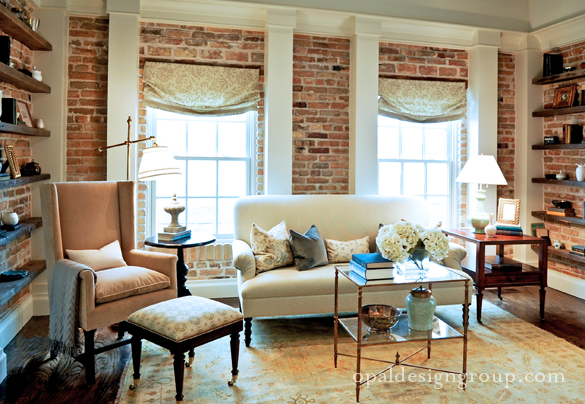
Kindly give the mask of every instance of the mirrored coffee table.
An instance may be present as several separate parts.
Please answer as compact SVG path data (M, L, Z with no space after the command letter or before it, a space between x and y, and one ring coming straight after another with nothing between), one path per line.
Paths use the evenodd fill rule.
M466 388L467 356L467 337L469 313L469 298L468 289L470 280L441 265L431 262L429 271L424 275L410 273L399 267L395 268L395 279L367 281L351 272L349 265L341 265L335 266L334 358L334 364L337 369L338 356L343 356L356 358L356 375L360 375L356 380L356 401L359 402L361 386L369 382L373 379L398 366L406 366L431 371L436 371L461 375L462 389ZM404 310L397 324L387 333L363 333L363 327L368 327L363 323L361 311L363 296L372 287L379 291L381 287L391 290L396 288L409 290L421 284L427 285L430 290L435 283L456 282L465 288L465 300L463 316L463 333L461 333L437 317L434 317L432 329L428 331L416 331L409 329L407 315ZM427 358L431 359L431 342L450 339L461 339L463 343L462 360L462 372L457 371L428 367L405 362L410 358L422 351L427 350ZM399 344L409 342L425 342L425 345L404 357L397 352L392 361L386 359L366 357L362 356L362 349L371 346L386 344ZM347 278L355 285L358 299L357 308L357 317L339 318L339 276ZM356 344L356 354L338 352L338 331L340 325L348 332ZM361 363L362 359L384 363L389 366L367 378L361 378Z

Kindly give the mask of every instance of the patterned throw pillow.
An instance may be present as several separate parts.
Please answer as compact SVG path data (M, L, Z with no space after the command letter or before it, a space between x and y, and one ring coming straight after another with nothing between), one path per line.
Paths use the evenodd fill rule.
M350 261L353 254L360 254L369 253L369 236L359 239L347 241L340 241L328 239L325 239L325 243L327 251L328 259L330 263L346 263Z
M283 221L268 231L265 230L253 223L250 238L256 262L256 274L276 268L293 264L293 255L289 245L288 234L285 221Z

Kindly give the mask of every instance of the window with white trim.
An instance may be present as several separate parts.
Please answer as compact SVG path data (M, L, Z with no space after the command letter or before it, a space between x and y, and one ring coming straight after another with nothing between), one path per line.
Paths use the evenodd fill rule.
M155 136L158 144L169 148L181 167L183 175L174 181L165 180L153 182L150 213L151 235L162 231L170 222L170 215L164 211L164 206L168 204L175 192L179 201L187 208L179 217L180 224L195 232L211 233L219 240L233 240L233 208L236 198L252 194L253 145L256 123L256 112L248 112L243 114L217 117L195 116L174 113L148 108L148 133Z
M453 165L455 137L461 121L434 123L416 123L403 121L378 115L378 151L379 195L419 195L425 198L429 207L429 226L441 221L444 227L451 226L454 215L455 188L454 183Z

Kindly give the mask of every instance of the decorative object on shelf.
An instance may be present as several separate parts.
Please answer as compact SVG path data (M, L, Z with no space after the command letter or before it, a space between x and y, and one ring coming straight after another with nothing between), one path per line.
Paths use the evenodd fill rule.
M0 274L0 282L9 282L25 278L28 274L28 271L24 270L10 270L4 272Z
M412 290L406 299L406 308L408 315L408 325L410 329L418 331L427 331L432 329L434 315L436 307L436 301L430 290L421 286Z
M564 244L559 240L556 240L553 245L555 249L560 249L564 248Z
M398 323L399 317L402 311L398 308L390 305L380 304L363 305L361 309L362 313L362 320L368 327L368 333L373 334L388 333L392 327Z
M543 77L559 74L563 73L563 58L562 54L543 54Z
M477 203L476 212L469 215L468 217L476 234L485 234L484 229L489 222L489 216L485 210L485 206L484 202L486 198L485 190L482 187L483 184L490 185L507 185L507 182L498 165L493 155L475 155L470 158L465 165L455 182L479 184L479 188L476 195Z
M576 124L563 124L562 129L562 133L565 144L580 144L583 140L583 126Z
M16 99L12 98L2 98L2 112L0 115L3 122L16 125L18 121L17 120L17 108Z
M510 199L500 198L498 204L498 209L497 222L500 224L506 224L515 226L519 225L520 213L520 199Z
M33 78L39 81L42 81L42 73L41 71L36 69L37 68L33 66L33 70L31 71L32 75Z
M577 84L567 86L558 88L555 89L553 101L553 108L562 108L574 106L573 105L575 99L575 95L577 91Z
M40 175L41 173L41 169L40 165L32 160L32 161L25 164L21 166L21 175L26 177L31 176Z
M532 223L531 226L531 233L533 237L540 237L538 236L537 235L537 230L540 229L544 229L545 227L544 223Z
M554 207L563 209L570 208L572 207L571 202L566 200L552 200L551 203L552 203Z
M545 174L545 179L552 179L552 180L556 179L556 174L552 173L550 174Z
M8 36L3 36L0 36L0 62L4 64L9 65L10 61L11 47L11 38Z
M559 137L557 136L545 136L544 139L544 143L545 145L550 144L559 144Z
M567 66L563 68L564 72L567 73L575 70L578 68L575 66Z
M32 72L30 70L23 68L18 68L20 69L16 69L20 72L30 77L32 77Z
M27 104L25 102L21 101L17 101L17 114L19 114L20 118L19 120L24 123L28 127L33 127L32 120L29 108Z
M585 179L585 164L576 164L577 166L576 173L576 177L577 181L584 181Z
M2 221L3 225L7 225L14 226L18 224L19 220L18 214L12 210L11 210L4 212L2 215Z
M561 169L557 175L556 173L556 179L561 180L565 180L567 177L566 173L562 170Z
M33 31L36 32L37 32L39 26L40 20L37 18L32 18L30 22L30 25Z
M577 245L573 245L572 247L571 245L571 249L570 253L575 255L584 256L585 256L585 246Z
M484 230L487 236L490 237L495 237L497 231L497 227L493 224L494 213L489 213L489 223L485 228Z
M45 124L43 119L39 118L34 120L34 127L38 129L43 129L45 128Z
M8 144L7 146L5 142L4 148L7 160L2 166L0 172L4 173L9 166L11 174L10 175L12 179L15 179L21 177L20 169L18 164L16 158L14 151L14 146Z

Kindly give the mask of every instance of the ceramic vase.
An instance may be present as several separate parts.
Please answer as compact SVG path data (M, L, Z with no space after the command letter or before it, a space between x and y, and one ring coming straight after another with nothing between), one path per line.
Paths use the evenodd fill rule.
M496 226L494 225L493 220L494 214L490 212L489 217L490 217L490 221L488 225L486 226L484 230L487 236L490 237L495 237L497 230Z
M19 219L18 214L12 211L9 211L2 214L2 220L3 224L14 226L14 225L18 224Z
M577 164L576 175L576 179L579 181L584 181L585 179L585 164L580 164L582 165Z
M422 287L412 289L406 300L406 307L408 318L408 325L410 329L417 331L427 331L432 329L433 325L433 320L436 307L436 300L432 295L431 291Z

